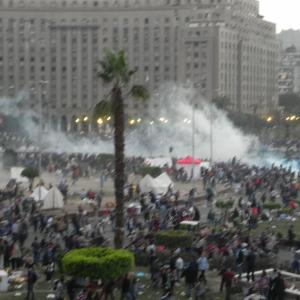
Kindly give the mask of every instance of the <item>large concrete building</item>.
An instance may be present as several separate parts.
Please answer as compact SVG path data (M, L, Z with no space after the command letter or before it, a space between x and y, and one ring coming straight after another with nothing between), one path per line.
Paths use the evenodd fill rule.
M280 57L280 64L278 80L279 91L279 95L290 94L296 94L300 95L300 52L294 45L283 50L282 51Z
M88 118L83 119L91 114L94 105L105 93L105 88L97 77L97 60L101 58L105 48L126 51L130 66L138 69L135 80L147 85L152 93L164 82L174 82L178 84L192 83L205 98L210 99L219 96L227 96L230 100L231 109L244 112L265 114L275 109L277 105L277 85L278 49L275 33L275 25L265 21L259 14L259 3L255 0L68 0L0 0L0 93L4 96L14 96L24 88L30 91L31 106L36 107L38 95L37 90L38 82L45 81L43 88L43 111L52 127L65 130L75 129L79 126L88 127ZM163 106L163 100L154 96L151 102L139 104L130 101L126 103L128 113L132 116L140 116L149 117Z

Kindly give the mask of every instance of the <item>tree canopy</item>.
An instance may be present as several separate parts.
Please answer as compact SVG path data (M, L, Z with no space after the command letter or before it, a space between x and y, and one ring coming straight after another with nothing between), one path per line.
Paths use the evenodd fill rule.
M286 113L291 114L299 114L300 112L300 96L296 94L292 93L288 94L280 95L279 100L279 105L283 107Z
M175 230L171 231L165 230L166 231L161 231L156 234L155 237L155 241L156 245L163 245L168 248L170 249L191 247L193 241L193 237L192 234L186 231L182 230Z
M24 177L25 177L32 181L35 178L39 176L39 172L36 168L30 167L25 168L21 173L21 176Z
M229 108L230 104L230 99L226 96L217 96L219 97L215 97L212 102L216 105L217 108L223 110L227 110Z
M117 117L114 115L115 111L115 107L117 104L117 99L113 92L116 89L122 89L123 93L122 97L126 98L129 97L140 100L147 100L150 96L148 89L142 85L138 85L136 84L130 85L137 70L133 69L129 69L126 59L125 52L122 50L117 53L112 51L106 50L103 60L99 61L100 69L98 73L99 78L102 79L103 83L107 85L112 85L112 90L94 107L94 119L105 116L110 115L113 117Z

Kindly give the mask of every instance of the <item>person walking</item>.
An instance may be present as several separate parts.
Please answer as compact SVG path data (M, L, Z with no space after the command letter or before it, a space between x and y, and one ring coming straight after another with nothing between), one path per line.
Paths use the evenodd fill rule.
M124 277L122 282L121 295L121 300L133 300L131 293L131 284L128 272Z
M32 248L32 252L34 264L37 266L39 265L40 257L40 242L39 244L38 239L39 238L35 237L34 241L33 241L31 246Z
M34 266L30 266L27 273L27 291L26 300L34 300L36 299L34 291L34 286L37 280L37 275L33 267Z
M14 242L11 247L11 251L10 258L12 270L15 270L19 268L20 266L21 257L22 257L21 251L19 246L17 242Z
M180 255L176 260L175 264L176 270L176 280L179 282L181 278L184 267L184 262L182 258L181 257Z
M200 258L198 260L198 268L200 273L199 278L199 280L203 279L203 281L206 285L207 282L205 274L209 267L209 265L207 257L203 254L202 254Z
M239 277L240 279L243 269L244 255L243 250L240 244L237 248L236 255L236 271L239 275Z
M1 271L4 267L4 258L5 250L5 246L4 242L2 238L0 238L0 269Z
M45 271L46 281L48 282L52 280L52 277L54 273L54 267L55 265L53 261L52 261L45 267Z
M234 280L235 275L231 270L229 267L224 273L223 271L222 278L222 282L224 282L225 286L225 300L230 300L231 298L232 289L232 285Z
M76 291L77 283L76 285L76 280L73 276L68 282L67 280L66 289L67 287L67 292L69 299L70 300L71 300L75 299Z
M285 283L280 272L278 272L277 276L273 281L270 288L272 292L271 296L271 300L284 300L285 296Z
M250 275L251 273L251 278L253 282L255 279L254 274L255 266L256 256L253 249L251 249L247 255L246 258L246 262L247 276L247 280L249 283L250 279Z
M182 276L186 277L185 278L186 288L186 294L189 299L192 295L193 290L196 282L197 281L198 269L196 260L193 260L189 265L183 272Z
M54 290L55 294L55 300L64 300L65 289L64 278L65 277L61 277L55 284Z

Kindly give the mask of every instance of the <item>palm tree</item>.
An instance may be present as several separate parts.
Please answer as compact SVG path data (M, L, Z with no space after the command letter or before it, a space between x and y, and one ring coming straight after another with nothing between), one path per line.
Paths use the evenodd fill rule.
M145 99L149 98L149 92L143 85L130 85L133 76L136 72L136 70L130 70L125 57L125 52L123 51L116 53L110 51L106 51L103 60L99 62L101 68L99 75L103 82L111 87L109 94L100 102L96 106L94 110L94 116L97 118L107 115L111 115L114 127L115 166L114 184L115 186L116 212L116 217L115 236L114 240L116 248L122 248L124 237L124 217L123 213L124 209L124 195L125 173L125 162L124 158L125 144L124 134L125 126L124 101L127 97L131 97L139 99Z

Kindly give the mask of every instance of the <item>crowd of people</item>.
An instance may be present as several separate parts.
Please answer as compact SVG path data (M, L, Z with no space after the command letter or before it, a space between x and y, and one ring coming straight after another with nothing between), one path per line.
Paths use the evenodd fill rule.
M224 298L229 300L245 272L246 294L256 293L269 299L283 299L285 287L283 276L276 270L270 275L264 272L256 277L254 271L276 266L276 253L281 238L271 227L255 235L251 234L251 230L256 228L259 222L276 217L283 218L287 210L276 216L264 208L265 204L276 203L287 209L292 216L297 207L300 174L291 169L282 167L259 167L245 164L234 159L230 162L218 163L208 169L202 169L200 179L193 182L194 186L186 196L182 195L181 191L171 187L165 195L157 195L152 192L143 195L138 186L129 185L127 201L140 203L140 211L130 209L126 213L126 232L125 247L134 253L137 262L147 266L150 274L151 286L159 291L160 299L174 299L176 288L185 284L185 296L196 300L203 299L208 294L210 285L209 270L217 269L220 276L220 291L224 291ZM55 298L59 300L67 296L70 300L79 299L101 299L113 295L116 287L120 287L122 299L134 300L139 298L140 288L135 274L128 274L118 281L98 284L91 282L85 285L74 278L56 277L57 272L62 272L61 257L69 250L90 246L105 246L112 245L115 218L114 210L103 207L100 190L104 187L99 185L99 191L88 191L81 198L89 198L96 201L95 210L91 215L83 205L79 205L76 213L54 215L44 211L33 201L28 201L28 195L19 189L12 181L0 194L2 213L0 231L0 269L26 270L27 290L27 299L36 299L36 286L42 274L42 280L49 282L56 281L52 285ZM82 176L101 176L101 185L105 183L105 178L114 176L112 159L99 159L98 155L66 154L52 154L43 154L42 165L47 172L58 172L64 178L74 183ZM191 247L182 247L171 251L155 243L155 233L162 230L180 229L182 220L198 221L199 227L189 228L193 234L193 242ZM144 158L128 158L126 171L128 175L135 172L144 162ZM35 165L37 160L37 153L21 153L17 159L24 165ZM164 170L175 180L184 174L172 166L165 166ZM296 236L294 229L291 225L285 237L292 246ZM202 213L199 203L208 207L208 212ZM225 209L217 203L222 203L233 203ZM68 184L62 181L59 189L63 190Z

